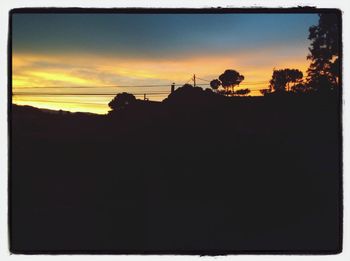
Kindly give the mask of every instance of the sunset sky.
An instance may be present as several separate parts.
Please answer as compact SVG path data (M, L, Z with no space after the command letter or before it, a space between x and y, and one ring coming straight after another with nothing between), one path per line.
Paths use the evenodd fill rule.
M227 69L235 69L246 77L240 87L252 89L252 95L260 94L257 90L267 88L273 69L296 68L305 72L309 64L306 59L310 42L308 38L308 28L318 22L318 14L14 14L12 31L13 51L13 102L17 104L26 104L42 108L105 113L109 110L107 105L116 93L124 91L137 94L150 93L168 92L173 81L179 86L189 81L194 73L202 80L198 80L198 85L205 88L209 87L207 81L216 78ZM149 94L150 100L163 100L167 95ZM97 95L71 95L72 93L91 94Z

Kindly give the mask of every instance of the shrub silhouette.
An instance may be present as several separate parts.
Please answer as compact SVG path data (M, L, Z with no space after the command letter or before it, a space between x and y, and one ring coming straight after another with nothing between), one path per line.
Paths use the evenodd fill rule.
M242 96L248 95L250 92L250 90L248 89L240 89L242 90L238 90L234 93L237 95Z
M217 90L221 85L221 81L217 79L215 79L210 82L210 86L213 90Z
M134 95L129 93L124 92L122 93L118 93L108 105L113 111L125 109L128 106L135 103L136 101L136 99Z

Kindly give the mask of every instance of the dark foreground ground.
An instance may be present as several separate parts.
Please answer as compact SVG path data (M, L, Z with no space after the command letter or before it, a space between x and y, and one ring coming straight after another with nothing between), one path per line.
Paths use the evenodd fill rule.
M53 114L26 107L12 106L10 193L10 230L11 251L17 253L51 252L80 253L84 252L107 253L174 253L219 254L243 252L333 253L341 251L340 235L341 231L341 147L339 102L337 97L305 97L236 98L217 103L179 104L167 103L136 107L110 116L75 114Z

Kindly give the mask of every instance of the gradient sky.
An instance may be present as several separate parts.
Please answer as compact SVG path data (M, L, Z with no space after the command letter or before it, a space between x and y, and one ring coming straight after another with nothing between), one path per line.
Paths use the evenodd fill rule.
M195 72L198 78L209 80L216 78L226 69L235 69L245 76L241 88L251 88L252 95L259 94L253 90L266 89L273 69L296 68L305 72L309 64L306 57L310 43L308 39L308 28L318 22L318 14L13 14L13 93L28 93L24 95L14 96L14 103L31 105L45 108L104 113L108 111L107 103L114 96L48 96L52 93L116 93L122 91L138 93L160 92L169 91L171 82L181 85L187 82ZM164 87L107 88L103 86L147 85L164 83ZM162 100L165 96L154 96L149 99ZM93 86L97 88L76 88L80 86ZM200 79L198 83L209 84Z

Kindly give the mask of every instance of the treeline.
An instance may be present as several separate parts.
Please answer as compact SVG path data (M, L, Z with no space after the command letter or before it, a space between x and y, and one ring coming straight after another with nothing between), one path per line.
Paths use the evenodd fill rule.
M288 68L280 69L274 69L269 84L266 89L260 90L261 94L265 96L273 94L295 93L298 94L321 93L327 93L339 90L340 65L339 50L339 27L336 14L319 14L319 20L318 25L309 27L309 35L308 39L312 42L309 48L309 53L306 58L311 61L305 78L303 74L299 69ZM210 81L210 89L206 89L206 91L212 90L214 93L226 96L245 96L252 92L248 89L244 89L234 90L244 81L245 77L237 71L232 69L228 69L217 78ZM136 98L132 94L126 93L120 93L109 103L109 107L113 110L123 109L127 106L136 102ZM194 87L189 84L185 84L182 88Z
M306 79L300 70L287 68L283 69L274 69L268 88L261 90L261 94L266 95L273 93L283 93L287 92L300 93L323 92L338 90L339 84L340 71L339 48L339 28L336 14L319 14L319 21L318 25L309 27L309 36L308 38L311 42L307 59L311 61L310 65L308 69ZM228 96L239 95L246 95L250 93L250 89L242 89L235 92L234 87L239 85L245 77L235 70L227 70L217 78L211 81L210 85L213 90L217 92ZM219 86L224 87L220 90Z

